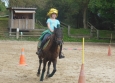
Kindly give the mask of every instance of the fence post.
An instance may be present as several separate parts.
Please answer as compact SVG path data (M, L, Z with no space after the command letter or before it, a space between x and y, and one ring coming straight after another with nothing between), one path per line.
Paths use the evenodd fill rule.
M70 26L68 24L68 36L70 36Z
M19 37L19 28L17 28L16 31L16 39L20 38Z
M10 26L9 35L10 37L11 35L11 33L12 31Z
M91 24L91 27L90 36L93 37L93 26Z
M97 30L97 39L99 39L99 30Z
M23 32L20 32L21 36L21 41L22 39Z

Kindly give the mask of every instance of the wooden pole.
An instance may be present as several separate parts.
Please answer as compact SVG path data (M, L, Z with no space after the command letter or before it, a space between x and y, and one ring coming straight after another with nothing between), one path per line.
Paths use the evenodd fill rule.
M21 41L22 39L23 32L20 32L21 36Z
M33 13L33 29L36 27L34 26L35 24L35 13Z
M83 37L82 49L82 64L84 64L84 39Z
M111 32L110 44L111 45L112 38L112 34Z
M17 28L16 33L16 39L20 38L19 37L19 28Z
M99 39L99 30L97 30L97 39Z
M70 26L68 24L68 36L70 36Z
M93 26L91 24L91 27L90 36L93 37Z
M80 73L78 83L86 83L85 77L84 66L84 39L83 37L83 41L82 45L83 43L82 48L82 63Z

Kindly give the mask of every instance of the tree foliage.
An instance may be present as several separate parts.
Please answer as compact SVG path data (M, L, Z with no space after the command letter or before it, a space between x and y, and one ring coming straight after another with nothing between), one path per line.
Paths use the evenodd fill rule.
M115 0L90 0L90 2L88 6L89 6L90 13L91 11L94 15L95 13L96 18L93 20L97 21L99 21L94 23L96 26L97 24L98 29L99 28L103 27L103 29L107 28L108 29L108 27L113 26L110 28L109 29L114 28L113 25L115 22ZM107 25L109 26L104 26Z
M96 11L99 15L100 16L106 18L110 20L111 20L115 21L114 18L115 20L115 15L114 17L115 13L115 10L114 12L115 8L115 0L91 0L89 4L89 9L90 7L91 11L95 13Z
M58 9L59 11L58 18L59 20L68 24L71 24L71 26L75 27L79 28L77 27L82 27L87 28L87 21L91 22L93 24L97 27L102 24L108 22L115 23L115 0L9 0L9 6L13 6L17 7L15 6L22 7L37 7L36 14L36 19L37 19L45 23L47 16L46 17L48 10L49 12L49 9L53 7Z
M36 6L43 8L44 7L46 2L48 1L46 0L9 0L9 7L38 7Z
M0 0L0 11L2 12L6 11L5 3Z

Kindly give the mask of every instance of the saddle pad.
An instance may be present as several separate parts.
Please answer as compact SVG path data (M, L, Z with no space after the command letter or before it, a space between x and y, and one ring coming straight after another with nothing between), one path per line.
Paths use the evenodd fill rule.
M43 47L43 49L45 49L50 41L50 38L45 44ZM40 48L41 42L40 40L38 43L38 46L36 47Z
M37 49L38 48L40 48L41 42L42 41L38 41Z

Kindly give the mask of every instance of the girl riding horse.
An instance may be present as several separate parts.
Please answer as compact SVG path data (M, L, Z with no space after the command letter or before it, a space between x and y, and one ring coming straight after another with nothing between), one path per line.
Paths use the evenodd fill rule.
M48 16L50 17L48 18L46 23L47 23L48 30L44 31L41 37L39 38L41 42L40 48L38 48L38 51L36 53L39 57L40 53L42 53L42 50L44 45L47 41L48 39L54 31L54 28L60 28L60 24L59 20L56 19L58 15L58 10L54 8L51 8L47 15ZM61 50L62 52L62 44L60 47L59 57L60 59L65 57L64 55L63 57Z

